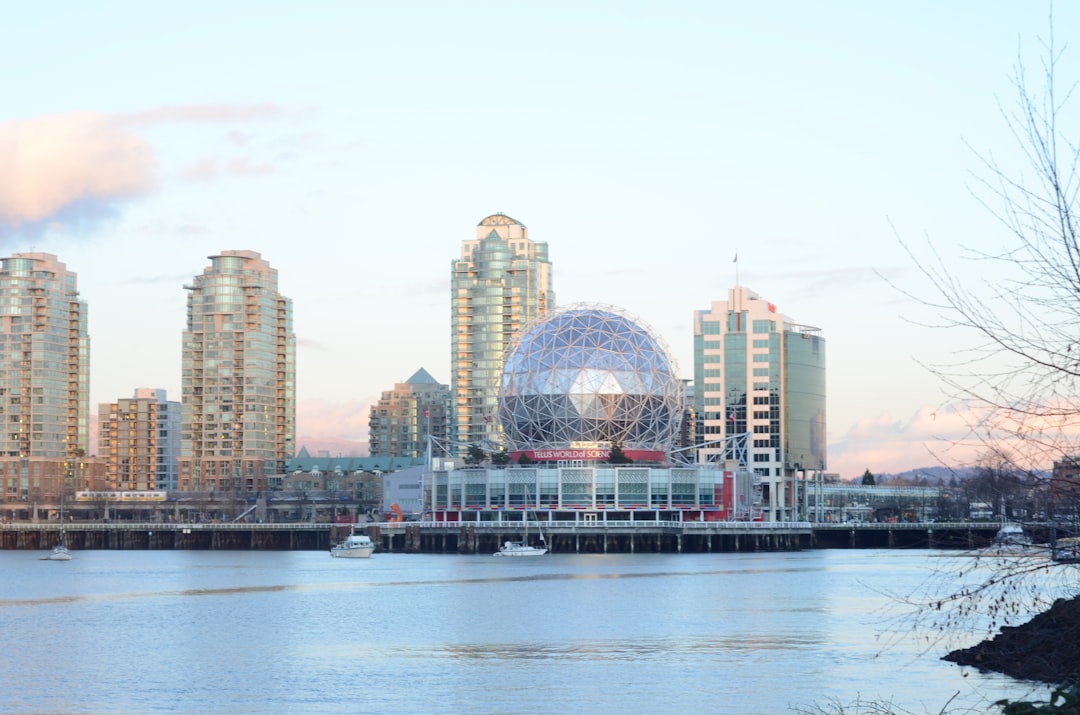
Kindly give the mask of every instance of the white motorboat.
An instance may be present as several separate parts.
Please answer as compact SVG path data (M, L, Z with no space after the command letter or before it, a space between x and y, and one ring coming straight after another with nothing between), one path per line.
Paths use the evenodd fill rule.
M1066 563L1080 563L1080 537L1068 537L1055 540L1052 544L1052 559L1057 562Z
M992 549L1002 552L1021 552L1029 549L1034 545L1031 539L1020 524L1008 522L1004 522L995 536L992 543Z
M369 558L375 549L375 544L367 534L352 532L345 540L331 548L330 552L333 557L350 558Z

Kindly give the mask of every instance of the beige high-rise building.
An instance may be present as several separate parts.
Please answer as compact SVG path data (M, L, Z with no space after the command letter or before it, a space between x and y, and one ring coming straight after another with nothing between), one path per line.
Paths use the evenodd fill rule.
M161 389L138 388L132 398L121 398L115 403L101 403L98 410L98 457L105 462L107 484L110 490L177 490L177 463L180 447L181 421L181 407L179 402L166 400L166 391Z
M517 220L500 213L485 217L477 226L476 238L462 242L461 257L452 262L451 317L453 412L451 435L461 455L471 443L488 449L499 442L498 413L498 386L504 353L514 335L524 326L555 307L555 295L552 289L552 266L548 260L548 244L529 240L527 228Z
M182 401L182 455L179 461L179 488L185 491L260 491L265 489L267 473L283 474L286 460L293 456L295 437L295 338L292 325L292 302L278 292L278 273L256 251L230 250L210 257L211 265L189 285L187 329L183 332Z
M369 427L369 450L372 457L420 457L425 455L427 446L426 441L429 436L440 441L445 441L448 436L451 397L449 386L437 382L425 369L421 368L405 382L396 384L393 390L383 392L379 402L370 408Z

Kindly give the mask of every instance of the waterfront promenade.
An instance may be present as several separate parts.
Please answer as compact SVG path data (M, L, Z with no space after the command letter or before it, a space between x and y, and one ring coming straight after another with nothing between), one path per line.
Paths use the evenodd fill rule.
M789 551L816 548L979 548L989 544L1000 524L990 522L813 524L806 522L596 521L547 521L538 525L552 553L675 553ZM326 550L347 536L353 525L320 523L189 523L77 522L63 524L67 545L74 550ZM504 541L526 537L522 522L428 522L377 522L359 525L373 538L380 552L431 553L494 553ZM0 523L0 550L45 550L56 542L62 525L58 523ZM1048 524L1044 535L1037 526L1031 530L1037 542L1049 539ZM538 541L537 523L529 522L529 540Z

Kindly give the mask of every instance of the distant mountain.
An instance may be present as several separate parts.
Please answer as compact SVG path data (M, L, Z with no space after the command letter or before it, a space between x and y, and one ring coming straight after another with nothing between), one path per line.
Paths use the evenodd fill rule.
M938 465L938 466L914 469L894 474L875 474L875 480L879 483L892 481L911 482L916 482L924 477L930 485L935 485L941 482L948 484L954 477L960 481L976 476L978 472L979 467L968 467L952 468ZM1050 473L1046 471L1039 471L1033 475L1040 479L1049 479ZM855 483L860 480L851 480Z
M974 475L976 469L971 467L952 468L938 465L929 467L917 468L894 474L884 474L879 477L908 481L913 481L925 478L931 484L937 484L940 479L947 484L954 476L960 481Z

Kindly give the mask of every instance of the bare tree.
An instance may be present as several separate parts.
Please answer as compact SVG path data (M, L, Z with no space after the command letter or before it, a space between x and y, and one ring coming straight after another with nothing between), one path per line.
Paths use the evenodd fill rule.
M969 496L1019 502L1023 492L1042 486L1054 464L1080 454L1080 243L1077 230L1080 219L1080 120L1066 120L1074 84L1062 92L1057 74L1065 48L1055 46L1052 16L1048 38L1039 40L1040 62L1031 84L1020 52L1011 78L1017 99L1011 107L998 106L1023 159L1016 168L999 162L992 153L976 153L982 163L972 190L978 200L1007 231L1008 243L1003 247L961 246L963 260L976 262L980 279L969 281L928 241L930 260L922 259L901 239L910 257L932 286L931 297L909 295L936 312L939 326L971 336L972 347L951 363L926 365L944 383L952 399L973 407L969 442L985 447L977 480L969 485ZM916 628L935 648L952 633L984 630L988 634L1048 609L1058 598L1076 596L1076 572L1047 558L983 554L935 574L936 581L905 601L913 608L903 616L916 619ZM1060 623L1074 642L1080 639L1080 623ZM1065 682L1077 676L1067 667L1055 673ZM1064 662L1076 662L1077 653L1068 653Z
M971 334L974 345L951 364L926 365L946 385L951 397L973 407L978 417L970 422L972 439L987 445L1009 444L1009 453L1023 470L1048 469L1054 461L1077 452L1080 429L1080 249L1077 236L1080 147L1066 132L1078 130L1077 122L1062 122L1073 89L1061 93L1055 73L1065 49L1055 47L1051 20L1049 40L1039 40L1042 52L1038 85L1029 84L1021 56L1011 76L1017 99L1011 109L998 105L1025 163L1020 169L1005 168L991 153L976 153L983 164L972 189L975 196L1015 239L998 251L982 246L961 246L964 259L977 262L982 279L973 283L960 278L931 243L929 260L919 258L908 244L900 240L916 265L931 284L936 297L915 296L916 300L938 312L941 326Z

